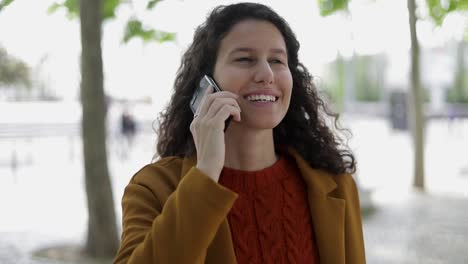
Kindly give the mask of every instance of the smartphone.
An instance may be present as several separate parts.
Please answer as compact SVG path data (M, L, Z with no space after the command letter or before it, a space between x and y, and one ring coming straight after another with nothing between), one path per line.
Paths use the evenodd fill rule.
M204 75L202 79L201 79L197 88L193 95L191 100L190 103L190 107L193 113L195 114L201 102L203 97L205 94L206 90L210 85L214 88L214 92L218 92L221 91L221 90L217 84L214 80L214 79L207 75ZM226 121L224 131L227 129L232 118L232 116L230 116Z

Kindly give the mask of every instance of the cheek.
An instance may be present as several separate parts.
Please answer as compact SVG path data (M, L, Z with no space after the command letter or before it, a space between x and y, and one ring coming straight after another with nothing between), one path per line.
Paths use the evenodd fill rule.
M278 77L280 77L279 79L281 88L286 95L287 93L288 97L290 97L292 92L293 85L292 76L290 72L289 71L285 72Z
M219 79L218 84L222 90L231 92L236 93L238 93L237 89L238 85L238 80L237 82L236 78L232 78L232 76L224 76Z
M244 83L246 80L245 72L234 69L226 69L223 71L219 71L217 75L216 72L214 77L218 83L218 84L222 90L229 91L234 93L238 93L239 88L244 86Z

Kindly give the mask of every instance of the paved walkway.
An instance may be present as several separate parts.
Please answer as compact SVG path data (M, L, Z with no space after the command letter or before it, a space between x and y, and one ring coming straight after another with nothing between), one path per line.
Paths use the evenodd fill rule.
M468 263L468 176L462 173L463 166L468 165L466 154L468 139L468 125L461 126L454 132L441 123L434 123L428 128L427 149L427 177L429 194L407 193L411 180L411 160L409 140L405 133L390 132L383 120L350 120L354 137L351 143L358 159L360 168L358 175L360 185L372 191L372 197L376 210L364 218L364 230L368 263L400 264L409 263ZM32 252L45 247L64 244L80 244L84 240L86 228L86 201L84 190L80 140L76 138L63 137L0 142L0 240L0 264L21 263L29 264L62 263L72 264L78 262L57 262L32 257ZM121 140L111 137L109 151L111 173L117 214L120 219L120 199L124 188L132 174L151 160L154 137L149 135L139 135L132 149L127 151L127 156L122 155L125 146L120 145ZM17 149L18 169L14 173L8 163L9 154L5 151L13 146Z
M468 264L468 199L429 195L414 192L407 195L397 202L389 203L377 203L375 212L371 213L364 218L364 231L366 247L366 252L368 263L396 264Z

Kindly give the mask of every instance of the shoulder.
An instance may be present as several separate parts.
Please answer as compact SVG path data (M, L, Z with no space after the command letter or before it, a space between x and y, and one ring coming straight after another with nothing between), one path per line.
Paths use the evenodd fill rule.
M147 165L142 168L137 172L134 175L131 179L129 185L133 185L134 184L139 185L148 189L155 194L164 194L168 195L175 190L180 180L183 161L185 159L178 157L164 157L153 163Z
M334 179L338 186L339 189L340 187L344 189L354 188L356 187L356 183L351 173L344 173L342 174L334 175L330 176Z
M344 174L334 175L332 177L335 182L336 182L337 186L334 192L338 197L343 198L346 200L349 200L358 201L358 191L356 183L352 175L353 174L345 173Z

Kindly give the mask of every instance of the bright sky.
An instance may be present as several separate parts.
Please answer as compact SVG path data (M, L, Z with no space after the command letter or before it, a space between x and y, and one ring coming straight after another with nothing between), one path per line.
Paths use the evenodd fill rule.
M240 1L216 0L192 1L166 0L159 3L152 12L145 12L145 1L133 0L133 8L126 6L118 10L117 19L106 23L103 28L103 50L106 92L114 96L131 98L152 97L154 101L162 103L168 99L181 54L191 40L195 27L203 21L207 13L215 6ZM384 0L375 1L363 0L354 0L351 7L352 17L341 14L326 18L321 18L318 13L316 0L299 0L291 1L277 0L259 1L271 6L290 23L301 44L300 58L314 75L319 75L323 64L334 59L338 51L347 56L352 54L353 48L359 53L370 54L384 51L393 56L395 63L404 65L408 63L409 35L407 21L406 1ZM76 98L79 85L79 64L80 40L78 20L67 20L63 11L48 15L46 11L54 0L17 0L0 13L0 45L4 46L11 54L25 61L35 68L42 62L41 78L46 80L50 86L62 96L69 99ZM158 29L176 32L179 36L176 43L155 44L157 43L144 44L138 40L134 40L127 44L121 43L125 21L136 12L148 24ZM453 16L439 29L434 30L434 26L428 22L419 23L418 27L421 44L428 46L439 46L449 39L461 37L466 21L463 17Z

